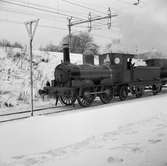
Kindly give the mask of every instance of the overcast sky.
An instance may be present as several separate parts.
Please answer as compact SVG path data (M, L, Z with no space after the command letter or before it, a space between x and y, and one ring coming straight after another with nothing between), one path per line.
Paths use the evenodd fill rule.
M35 0L37 1L29 0L6 0L8 1L25 3L30 6L32 2L33 3L50 7L55 8L55 11L75 17L77 17L73 20L83 19L84 17L86 20L90 11L93 17L98 16L104 16L107 11L108 7L111 7L113 14L115 13L119 16L112 19L112 27L109 31L106 25L107 21L105 20L93 23L93 28L91 32L96 42L102 46L117 40L120 39L120 43L116 43L112 46L129 51L136 51L134 50L142 51L155 49L163 52L167 52L167 0L142 0L138 6L132 4L138 0L91 0L87 1L81 0L67 0L69 1L61 0ZM67 16L63 16L41 12L28 8L20 7L7 3L5 3L0 0L0 39L4 38L13 41L19 41L23 43L26 43L28 39L24 24L19 24L19 22L24 22L31 19L40 18L40 22L39 25L45 25L45 27L38 26L35 36L34 43L34 47L44 46L49 43L53 43L57 44L61 41L62 37L68 34L67 23ZM78 31L87 31L87 24L84 24L77 27L72 27L72 33L78 33ZM73 2L89 8L91 9L87 9L76 5L71 4L67 2ZM6 21L13 21L13 23ZM18 22L18 24L14 23L15 22ZM47 26L51 28L46 27Z

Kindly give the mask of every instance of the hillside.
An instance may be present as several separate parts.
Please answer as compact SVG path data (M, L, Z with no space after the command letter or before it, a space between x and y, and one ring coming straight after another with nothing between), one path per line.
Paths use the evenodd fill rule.
M12 49L6 48L8 49L0 49L0 85L1 83L0 90L0 107L10 107L22 104L29 104L30 86L30 67L29 69L30 63L28 57L28 55L26 51L18 49ZM33 52L33 68L34 90L34 96L35 100L38 100L39 98L38 94L38 90L44 86L47 80L52 80L55 67L63 60L63 53L55 52L46 52L35 50ZM82 62L82 55L80 54L71 54L71 61L72 63L81 64Z

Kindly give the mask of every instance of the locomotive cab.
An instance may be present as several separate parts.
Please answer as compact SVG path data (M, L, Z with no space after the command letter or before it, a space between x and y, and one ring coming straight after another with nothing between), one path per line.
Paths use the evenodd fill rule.
M127 83L131 81L132 79L132 68L129 69L128 66L128 59L132 58L135 56L131 54L129 54L113 53L103 54L104 58L103 63L104 65L108 65L111 69L112 73L112 81L115 83L123 83L121 82Z
M134 55L132 54L113 53L108 53L110 54L104 54L104 64L107 62L109 65L111 69L112 73L112 81L115 83L128 83L135 82L156 80L160 78L159 72L160 74L160 69L159 67L145 66L138 66L134 67L132 63L129 60L134 58ZM108 58L111 61L109 62L108 63ZM129 64L130 62L131 64L131 65Z

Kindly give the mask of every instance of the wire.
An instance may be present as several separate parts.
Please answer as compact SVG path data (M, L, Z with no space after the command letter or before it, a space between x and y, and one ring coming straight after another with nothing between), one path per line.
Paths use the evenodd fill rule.
M48 6L40 5L41 4L31 3L29 2L28 4L41 7L44 8L52 10L54 10L54 11L58 9ZM68 12L66 13L70 14L70 11L65 10L64 12ZM78 18L77 16L76 18ZM18 2L18 1L17 0L17 2ZM84 14L85 14L85 13L84 12ZM74 16L74 18L75 18L75 17Z
M37 7L36 6L38 4L30 3L30 5L35 5L35 8L34 6L28 6L24 4L26 3L23 4L19 3L13 2L6 0L1 0L1 2L2 2L18 6L26 7L27 8L31 8L37 10L51 13L55 14L64 15L62 16L67 16L67 15L63 13L63 14L59 12L52 11L47 9L44 9ZM53 26L43 25L43 27L50 28L54 28L61 29L62 30L62 28L55 27ZM39 6L51 9L53 10L54 9L55 11L55 8L48 7L42 6L44 5L39 5ZM103 25L102 23L98 23L98 24ZM17 22L15 21L15 23L19 23ZM100 29L98 28L97 28L98 30ZM66 29L63 29L63 31L64 30ZM96 29L95 27L94 29Z
M67 3L72 5L81 7L86 9L91 10L98 13L105 14L107 13L105 13L100 11L86 6L84 5L79 4L74 2L72 2L68 0L61 0Z
M43 28L48 28L61 30L65 30L66 32L67 29L59 27L47 25L43 25L41 24L37 26ZM5 22L17 24L24 24L24 23L19 21L6 19L0 19L1 22Z
M29 3L31 6L28 5L28 6L24 3L25 4L21 3L23 4L18 3L18 1L14 1L14 2L6 0L1 0L2 2L7 3L14 5L25 7L30 8L41 11L48 12L54 14L59 14L63 16L69 16L69 15L62 13L54 11L51 10L56 10L56 9L51 7L40 5L37 6L43 7L41 8L37 7L36 8L37 4L31 3ZM73 17L73 18L77 18L82 19L78 17ZM101 24L101 25L103 24L99 23L97 24ZM44 8L46 9L43 9Z
M71 15L70 15L63 13L51 10L50 10L46 8L40 8L36 6L32 6L31 4L31 6L27 6L24 2L24 5L23 3L19 3L6 0L1 0L1 2L13 5L18 6L25 7L26 8L30 8L36 10L45 12L54 14L59 15L66 17L71 17ZM79 19L81 18L72 16L73 18L78 18L76 19L80 18Z
M61 30L67 31L67 29L54 26L46 25L39 25L39 27L44 28L56 29Z
M12 10L12 11L8 9L2 9L1 7L1 10L4 10L6 12L10 12L19 14L28 15L33 15L34 17L34 14L27 13L15 11ZM97 25L96 26L97 28L94 28L92 27L93 30L100 30L103 28L98 28L101 27L104 25L108 25L106 24L100 23L96 23ZM80 28L78 27L83 28L88 28L88 26L83 26L79 25L81 26L77 25L76 28ZM51 28L56 28L53 26L51 27L50 25L49 27ZM62 22L64 21L60 21L60 20L57 22ZM45 26L46 27L48 27L49 26ZM47 20L46 18L45 20ZM15 21L15 23L16 23L16 22ZM98 26L98 27L97 27L97 26Z
M29 1L28 5L31 5L44 8L47 9L56 11L58 9L48 6L34 3L30 3ZM66 11L61 11L63 12L67 12L68 14L69 15L70 15L70 11L64 10ZM15 0L14 0L16 2L20 2ZM24 4L25 4L25 3L24 2ZM84 14L85 14L85 13L84 12ZM78 17L77 16L77 18L78 18Z
M60 27L59 27L47 25L38 25L39 28L48 28L60 30L66 31L68 30ZM7 22L17 24L24 24L24 23L19 21L13 20L4 19L0 19L1 22ZM112 40L112 38L111 37L107 37L102 35L97 34L93 34L94 37L99 37L105 39ZM76 33L80 33L84 31L78 30L80 31L76 30L72 32L72 34Z
M0 12L5 12L14 13L24 15L34 16L38 17L38 16L32 13L27 13L14 10L13 9L11 10L4 8L0 8L1 9ZM57 17L56 19L56 21L61 22L63 22L62 19L63 18L58 18L60 19L62 20L60 21L61 20L57 20L58 19ZM49 18L45 19L47 18L43 18L41 19L48 20L49 19L53 21L53 20L54 19ZM41 17L40 15L39 17ZM2 10L3 10L4 11L2 11ZM45 16L46 16L46 15L45 14ZM64 18L63 19L64 21ZM54 20L55 21L55 18Z

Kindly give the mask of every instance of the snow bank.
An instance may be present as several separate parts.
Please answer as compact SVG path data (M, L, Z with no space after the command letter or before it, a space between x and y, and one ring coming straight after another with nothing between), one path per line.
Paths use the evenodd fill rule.
M167 154L167 120L166 103L167 95L161 95L163 96L152 97L145 99L141 99L128 101L99 106L92 108L82 109L75 112L65 113L56 116L46 116L36 117L0 125L0 148L0 160L4 166L8 165L13 166L35 165L36 166L53 166L57 165L62 166L80 166L89 165L94 166L121 165L136 166L140 165L145 166L154 166L165 165L167 162L165 154Z
M11 49L0 49L0 85L1 83L0 90L0 107L4 107L7 105L15 106L22 102L23 103L29 104L30 98L30 76L29 57L27 52L20 49L13 49L9 48ZM39 98L38 91L39 89L43 88L48 80L50 80L49 81L54 79L54 70L57 65L60 64L63 59L63 53L55 52L46 52L37 50L33 50L33 68L34 90L34 98ZM82 64L82 55L80 54L71 54L71 62L77 64ZM17 53L21 57L13 58Z
M6 53L5 49L1 48L0 49L0 59L2 59L6 57Z

